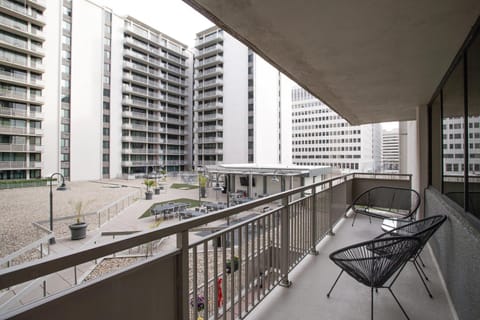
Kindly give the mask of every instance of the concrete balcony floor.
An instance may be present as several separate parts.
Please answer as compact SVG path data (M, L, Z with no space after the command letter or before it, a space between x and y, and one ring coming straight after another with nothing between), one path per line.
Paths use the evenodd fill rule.
M345 273L341 276L329 299L326 295L341 269L328 258L330 253L337 249L362 241L368 240L381 233L381 221L373 219L370 225L368 217L358 216L354 227L351 226L352 218L343 219L335 228L335 236L329 236L317 246L319 256L307 256L290 274L291 288L278 287L269 295L245 318L249 320L316 319L339 319L343 320L364 319L370 319L370 288L361 284ZM439 271L433 261L430 249L427 245L421 255L426 267L425 271L430 280L427 284L433 295L433 300L428 296L412 263L408 263L391 289L395 294L411 319L431 319L440 320L455 319L439 275ZM378 294L374 294L374 319L402 320L406 318L390 293L387 289L379 289Z

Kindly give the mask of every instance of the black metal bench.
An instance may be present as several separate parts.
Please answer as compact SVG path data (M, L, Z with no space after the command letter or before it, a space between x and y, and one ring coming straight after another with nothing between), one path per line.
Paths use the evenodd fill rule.
M413 220L420 205L421 199L419 193L412 189L380 186L368 190L358 196L353 202L350 208L352 209L354 213L352 227L358 214L369 216L371 222L371 218L384 219L409 219Z

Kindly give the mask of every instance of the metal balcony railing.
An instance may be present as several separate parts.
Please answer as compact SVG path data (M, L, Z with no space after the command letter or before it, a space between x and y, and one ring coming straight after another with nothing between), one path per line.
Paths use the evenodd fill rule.
M79 311L63 301L74 301L82 306L82 313L94 312L98 317L107 318L113 309L143 318L158 317L158 310L162 310L162 316L168 319L196 319L201 316L205 319L242 319L278 285L289 285L289 273L307 254L316 253L316 246L342 217L352 198L373 185L392 185L410 187L412 175L353 174L337 177L309 185L271 195L165 227L141 232L113 242L83 249L79 251L1 270L0 275L0 289L9 290L17 285L40 278L46 279L48 289L48 276L60 272L75 274L76 279L77 266L110 256L125 254L135 248L143 248L136 264L130 267L127 272L115 272L90 282L86 280L70 289L59 292L53 297L41 298L35 304L24 306L18 311L24 317L44 318L55 313L66 317ZM158 241L169 236L176 237L176 245L157 253L154 249ZM128 290L129 304L118 303ZM191 232L197 233L204 230L208 236L192 237ZM98 298L102 297L102 308L98 308ZM148 300L156 305L150 309Z

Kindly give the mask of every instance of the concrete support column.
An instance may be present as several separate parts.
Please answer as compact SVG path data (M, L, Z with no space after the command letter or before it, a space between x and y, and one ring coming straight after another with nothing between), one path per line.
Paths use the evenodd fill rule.
M428 159L429 142L428 121L428 110L427 106L423 105L418 107L416 111L417 149L417 155L416 168L417 170L414 174L412 183L415 189L420 193L422 200L421 205L419 209L419 216L424 218L424 192L423 192L428 185L428 171L429 166Z
M267 194L267 176L263 176L263 194Z
M250 174L248 176L248 184L247 195L249 198L253 198L253 192L252 188L253 180L253 176L254 175Z

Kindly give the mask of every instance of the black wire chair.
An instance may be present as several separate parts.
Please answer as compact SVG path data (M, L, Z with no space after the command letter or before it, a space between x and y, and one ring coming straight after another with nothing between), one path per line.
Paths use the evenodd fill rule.
M352 224L353 227L358 214L369 216L371 223L371 218L384 219L409 219L413 220L420 205L421 199L419 193L412 189L380 186L372 188L364 192L357 197L355 199L347 210L352 209L354 213Z
M371 288L371 319L373 320L373 295L374 289L384 288L388 289L408 320L408 315L391 289L401 271L405 265L419 249L421 244L419 239L415 237L390 237L383 239L376 239L352 245L338 250L330 254L330 259L342 269L331 288L327 294L328 298L344 271L361 283Z
M430 217L409 223L384 233L376 237L375 239L383 239L401 236L415 236L420 240L421 244L418 250L410 260L413 264L430 298L434 298L425 281L430 281L422 268L426 266L421 259L420 254L428 241L431 237L448 218L444 215L436 215Z

